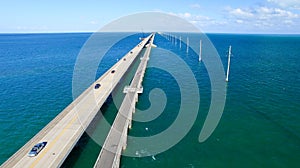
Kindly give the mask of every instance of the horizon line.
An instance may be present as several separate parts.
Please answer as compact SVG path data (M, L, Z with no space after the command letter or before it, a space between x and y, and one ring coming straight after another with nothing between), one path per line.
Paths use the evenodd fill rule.
M126 33L126 31L122 32L113 32L115 31L109 32L85 31L55 31L51 32L0 32L0 35L7 34L65 34L88 33L92 33L90 34L97 33ZM300 31L299 33L286 33L264 32L201 32L200 33L207 34L239 34L248 35L246 34L253 35L300 35ZM200 32L168 32L169 33L198 33ZM159 32L165 32L163 31L156 31ZM148 32L143 32L146 33Z

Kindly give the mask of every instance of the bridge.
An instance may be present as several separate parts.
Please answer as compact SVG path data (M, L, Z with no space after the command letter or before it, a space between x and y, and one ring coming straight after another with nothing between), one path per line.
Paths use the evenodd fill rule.
M126 95L121 105L113 124L111 129L106 139L95 164L93 168L109 168L113 167L115 168L119 167L121 153L122 149L126 149L127 131L131 127L132 115L135 109L135 104L138 99L138 93L142 93L142 89L141 85L146 68L154 38L154 35L150 42L147 46L147 49L144 55L141 59L141 62L129 87L125 87L124 91Z
M123 90L127 93L105 142L94 167L119 167L119 163L121 154L121 149L126 147L127 129L131 125L132 113L134 110L138 94L142 92L141 84L146 67L154 37L154 33L145 38L90 86L57 116L13 155L5 162L0 166L4 168L19 167L60 167L84 132L88 125L89 125L113 90L145 46L147 48L135 75L129 87L128 86ZM43 150L35 157L29 157L28 153L35 144L46 141L48 143ZM94 88L98 84L99 88Z

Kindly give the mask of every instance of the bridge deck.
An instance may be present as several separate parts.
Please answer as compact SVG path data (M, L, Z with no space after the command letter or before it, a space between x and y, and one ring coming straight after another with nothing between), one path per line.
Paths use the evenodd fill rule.
M122 149L126 148L127 134L128 127L131 127L132 113L135 109L135 104L138 98L138 93L140 93L141 85L146 68L154 38L154 34L148 46L139 66L131 83L129 88L126 87L127 93L121 105L117 115L110 131L105 141L101 151L96 162L94 166L96 168L104 168L119 167L120 160L121 154Z
M122 77L152 36L152 34L142 41L121 59L94 83L88 88L75 100L37 134L5 162L0 166L2 167L42 167L59 167L71 151L83 133L85 128L88 126L114 88ZM35 157L27 157L28 153L35 144L44 141L48 142L44 149ZM100 83L101 87L97 89L93 89L96 83ZM116 72L111 73L112 69Z

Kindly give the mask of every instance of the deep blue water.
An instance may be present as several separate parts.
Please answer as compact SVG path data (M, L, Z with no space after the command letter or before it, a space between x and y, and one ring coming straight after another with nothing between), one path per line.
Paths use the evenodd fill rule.
M227 64L227 50L229 45L233 45L233 56L231 60L231 68L230 81L227 87L227 101L221 121L212 136L204 143L198 143L198 136L207 113L210 102L210 85L208 76L204 65L198 63L196 54L186 55L185 51L173 45L161 36L157 36L155 41L156 45L173 51L186 61L192 70L197 80L201 95L200 108L195 124L182 141L172 148L155 156L155 160L151 157L140 158L122 157L121 163L123 167L298 167L300 154L300 65L300 35L244 35L210 34L208 36L216 48L224 65ZM2 163L68 105L72 100L72 75L76 59L82 46L91 34L87 33L72 33L68 34L0 34L0 41L0 163ZM143 85L145 93L140 96L137 108L145 109L151 105L148 99L150 90L157 87L163 89L170 99L163 114L155 120L147 123L136 122L128 134L136 136L148 136L156 134L168 127L176 118L180 92L178 92L178 86L170 74L155 68L150 68L146 73ZM105 57L104 64L108 67L114 64L118 59L138 42L138 36L133 36L123 41ZM85 164L89 154L98 152L87 152L94 149L96 144L89 140L86 150L76 155L82 155L72 167L81 167ZM167 64L172 64L172 60L168 59L163 52L157 49L153 49L149 65L153 64L157 61ZM97 77L106 70L99 69ZM107 109L113 111L115 108ZM145 131L146 126L149 130Z

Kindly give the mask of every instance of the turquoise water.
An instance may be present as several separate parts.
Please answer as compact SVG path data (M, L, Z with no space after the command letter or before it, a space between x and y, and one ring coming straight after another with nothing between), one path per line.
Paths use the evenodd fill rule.
M300 36L294 35L240 35L208 34L209 37L215 46L225 66L227 62L227 50L229 45L233 45L233 56L231 60L231 68L230 81L227 86L227 100L222 118L217 128L210 138L203 143L198 143L198 137L210 104L210 87L209 78L203 64L199 64L196 55L187 55L184 50L173 46L160 36L156 36L155 44L163 48L173 51L186 61L191 68L197 80L201 96L200 109L195 123L189 132L180 143L168 150L153 157L134 158L130 157L121 157L121 167L260 167L298 167L300 154L300 90L300 65ZM72 75L75 62L81 47L89 37L90 33L76 33L72 34L0 34L0 101L0 163L2 163L53 118L72 101ZM135 121L128 135L141 136L148 136L156 134L167 128L174 120L178 113L180 94L175 80L166 72L156 68L151 68L146 71L144 82L144 93L140 95L137 108L146 109L151 105L148 99L150 90L157 88L163 89L168 98L168 103L162 115L154 121L144 123ZM85 134L62 167L91 167L101 148ZM119 43L118 49L107 54L104 63L108 67L137 43L137 35ZM172 60L168 59L160 49L153 49L149 65L159 62L172 64ZM103 109L104 116L112 121L117 109L109 100ZM106 70L99 69L98 76Z

